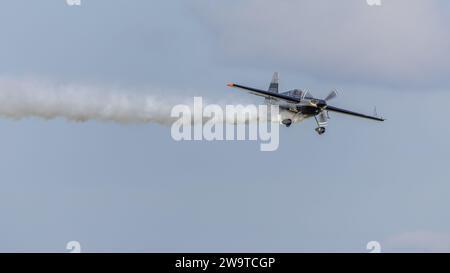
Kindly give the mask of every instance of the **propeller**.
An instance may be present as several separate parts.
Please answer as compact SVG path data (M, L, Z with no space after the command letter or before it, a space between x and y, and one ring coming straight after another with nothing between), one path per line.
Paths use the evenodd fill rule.
M325 110L327 106L327 102L337 97L337 93L338 94L336 90L332 90L324 99L318 99L314 98L311 96L310 104L315 107L322 109L320 110ZM307 92L306 92L304 97L308 98L306 94Z
M335 98L335 96L336 98L338 94L337 90L332 90L324 99L325 101L329 101Z
M310 104L315 107L320 108L320 112L317 116L317 122L319 127L325 127L329 118L328 112L325 112L327 106L327 102L337 97L338 94L336 90L332 90L324 99L311 99Z
M308 91L303 91L302 94L301 98L302 100L305 99L311 99L313 98L312 94Z
M322 111L318 116L318 123L319 127L325 127L327 125L328 117L326 113L324 112L326 111Z

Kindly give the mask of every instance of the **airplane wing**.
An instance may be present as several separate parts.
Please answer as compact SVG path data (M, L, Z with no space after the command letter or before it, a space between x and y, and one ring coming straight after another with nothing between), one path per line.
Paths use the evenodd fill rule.
M293 97L281 94L249 87L233 83L229 83L227 86L246 90L249 93L267 98L271 98L275 99L282 100L293 103L299 103L301 100L298 98ZM378 121L384 121L384 119L375 116L371 116L339 108L333 106L327 105L325 110L354 116Z
M335 112L339 113L344 114L355 116L368 119L379 121L384 121L385 119L373 116L369 116L367 115L354 112L348 110L342 109L328 105L325 109L327 111Z
M254 88L232 83L229 83L228 86L231 87L243 89L252 94L260 96L267 98L271 98L275 99L284 100L288 102L295 103L299 103L300 99L273 92L262 90Z

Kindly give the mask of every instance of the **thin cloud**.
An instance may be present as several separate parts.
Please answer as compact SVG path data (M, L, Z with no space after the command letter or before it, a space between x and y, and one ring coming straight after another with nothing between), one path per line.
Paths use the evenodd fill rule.
M450 86L447 76L450 71L450 64L445 56L450 55L450 31L448 27L450 15L446 10L446 3L439 1L408 0L384 1L382 7L370 7L364 0L336 1L327 0L301 1L292 0L282 1L250 0L239 2L235 1L217 2L197 6L196 10L202 19L216 38L216 44L222 54L217 54L219 61L238 63L242 65L280 67L309 74L319 79L326 80L366 83L366 82L403 87L428 86Z
M388 239L382 244L386 246L387 250L400 251L427 252L450 252L450 234L446 233L435 232L425 231L417 231L413 232L407 232L393 236Z

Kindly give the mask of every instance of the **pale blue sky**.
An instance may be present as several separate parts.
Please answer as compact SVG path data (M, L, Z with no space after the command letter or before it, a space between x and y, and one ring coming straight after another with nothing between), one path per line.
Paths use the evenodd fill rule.
M154 90L183 98L199 94L213 98L252 100L251 96L230 91L225 84L231 80L263 88L267 86L273 71L280 71L281 89L306 88L321 97L334 87L340 90L340 97L333 102L337 106L370 113L374 105L389 120L382 124L345 116L332 115L327 133L320 137L315 134L313 120L281 130L280 148L276 152L262 153L257 142L174 142L170 135L170 127L151 124L126 125L96 122L75 123L59 119L47 121L36 118L20 120L0 119L0 215L0 251L45 251L64 252L67 241L79 240L84 251L132 252L229 251L349 251L364 252L367 241L378 240L385 251L427 251L450 250L450 221L447 216L450 205L448 162L450 129L446 124L448 94L449 14L445 1L402 1L370 9L363 0L337 5L331 1L256 1L168 1L82 0L81 7L68 7L63 0L30 1L2 1L0 12L0 75L21 79L35 78L55 82L136 88L150 94Z

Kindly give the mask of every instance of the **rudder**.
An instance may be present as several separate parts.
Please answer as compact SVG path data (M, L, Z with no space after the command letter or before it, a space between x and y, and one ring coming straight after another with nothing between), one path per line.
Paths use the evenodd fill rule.
M279 85L278 80L278 72L275 72L273 75L271 83L270 83L268 91L270 92L277 93L278 93L278 89Z

